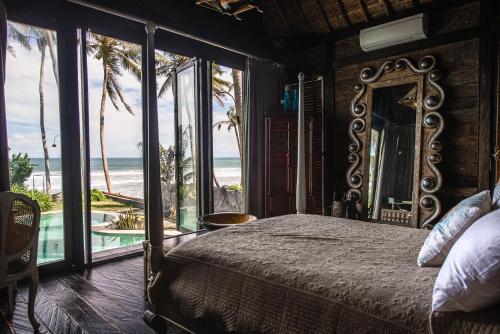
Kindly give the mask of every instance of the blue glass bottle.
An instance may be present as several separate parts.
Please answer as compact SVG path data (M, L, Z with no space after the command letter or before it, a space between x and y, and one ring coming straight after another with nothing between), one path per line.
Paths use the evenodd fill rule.
M293 92L293 110L294 112L298 112L299 96L299 94L298 89L294 89Z
M289 86L286 86L285 89L283 102L284 106L284 111L286 112L290 112L291 110L291 102Z

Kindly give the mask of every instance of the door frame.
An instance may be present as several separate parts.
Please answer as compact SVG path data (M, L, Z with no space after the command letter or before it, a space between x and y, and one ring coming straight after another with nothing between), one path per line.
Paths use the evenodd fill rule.
M78 245L83 245L83 235L77 231L82 225L82 202L79 194L81 190L80 161L80 149L79 136L73 136L74 133L79 133L78 77L77 44L76 25L65 20L55 21L51 17L35 16L18 11L8 11L8 21L35 26L41 28L56 31L57 47L58 73L60 82L58 94L59 110L60 154L62 179L64 242L64 259L37 265L40 275L48 275L62 271L66 271L74 268L81 269L84 265L83 258L77 250ZM10 67L7 63L6 70Z
M179 172L179 160L180 156L179 151L181 142L178 134L179 118L178 87L178 74L183 71L194 66L194 95L195 113L194 111L196 139L195 141L196 165L196 189L197 193L196 204L196 215L199 216L213 212L213 188L212 179L213 175L212 154L212 89L211 80L212 74L211 70L212 62L201 58L192 58L187 62L177 67L175 73L173 89L174 89L175 147L176 152L175 157L175 174L177 193L179 194L180 177ZM180 196L178 194L176 208L177 211L176 218L177 229L182 232L192 232L180 226ZM196 223L196 230L202 228Z

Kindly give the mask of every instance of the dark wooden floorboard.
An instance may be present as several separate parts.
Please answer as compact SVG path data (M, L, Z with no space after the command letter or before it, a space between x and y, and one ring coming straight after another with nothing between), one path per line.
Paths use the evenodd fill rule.
M38 291L35 307L35 313L40 325L40 333L153 333L142 320L142 316L148 305L144 298L143 289L143 264L141 256L102 265L86 271L58 276L41 280ZM27 316L28 289L25 283L20 283L16 297L16 309L12 316L7 316L7 301L5 290L0 293L0 334L9 334L32 333L32 328ZM180 333L180 331L173 329L172 333Z

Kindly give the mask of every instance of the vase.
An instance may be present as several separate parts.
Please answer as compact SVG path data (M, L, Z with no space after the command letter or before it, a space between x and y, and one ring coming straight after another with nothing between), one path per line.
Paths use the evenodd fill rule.
M287 88L285 88L283 103L284 107L284 111L286 112L290 112L291 110L291 105L290 90Z
M298 112L299 98L299 93L298 89L294 89L293 92L293 110L294 112Z

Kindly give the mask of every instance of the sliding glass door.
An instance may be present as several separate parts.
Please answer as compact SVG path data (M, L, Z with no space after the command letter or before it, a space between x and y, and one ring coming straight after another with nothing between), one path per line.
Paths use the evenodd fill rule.
M197 112L198 104L196 100L196 61L193 60L177 68L176 75L176 125L177 151L176 160L178 199L177 200L177 220L179 229L192 231L196 229L198 191L197 154Z
M90 193L86 207L91 213L86 215L86 231L91 234L86 240L94 258L110 255L111 250L116 253L115 249L139 244L145 239L143 148L143 127L141 71L142 46L107 36L90 32L85 35L86 44L82 46L86 53L81 58L85 61L87 100L88 107L83 109L86 114L82 118L87 124L82 136L88 150L83 160L88 171L85 175L88 185L86 191Z
M214 211L213 184L238 192L239 177L232 168L238 169L235 137L229 134L232 144L229 150L222 148L227 141L223 139L212 145L212 127L225 122L224 114L231 105L226 102L218 115L212 114L212 87L218 79L212 82L212 62L198 58L194 59L157 50L155 54L159 124L149 124L144 100L150 92L144 85L145 32L143 24L114 17L110 14L96 13L96 20L64 20L65 12L22 12L13 7L8 18L22 23L9 22L5 85L8 144L2 139L1 146L9 149L12 190L25 193L37 200L42 209L38 262L49 272L74 267L81 268L101 256L107 257L141 249L140 243L145 239L147 202L145 194L148 145L144 141L151 126L158 126L160 137L160 176L165 236L198 229L197 216ZM189 40L176 36L182 42L176 51L186 50L191 56L203 51L189 47ZM212 151L217 151L217 174L214 179ZM156 47L170 48L165 41ZM217 135L226 134L223 125ZM163 40L158 33L157 42Z
M243 75L241 71L216 64L212 64L212 121L213 135L212 139L213 155L213 190L214 212L243 212L243 194L242 163L244 142L243 123Z
M38 201L42 211L40 227L38 258L39 264L65 260L65 245L62 186L61 162L59 88L59 77L57 52L58 44L56 31L32 25L13 22L8 22L8 46L5 87L9 147L10 155L10 170L11 190L25 194Z

